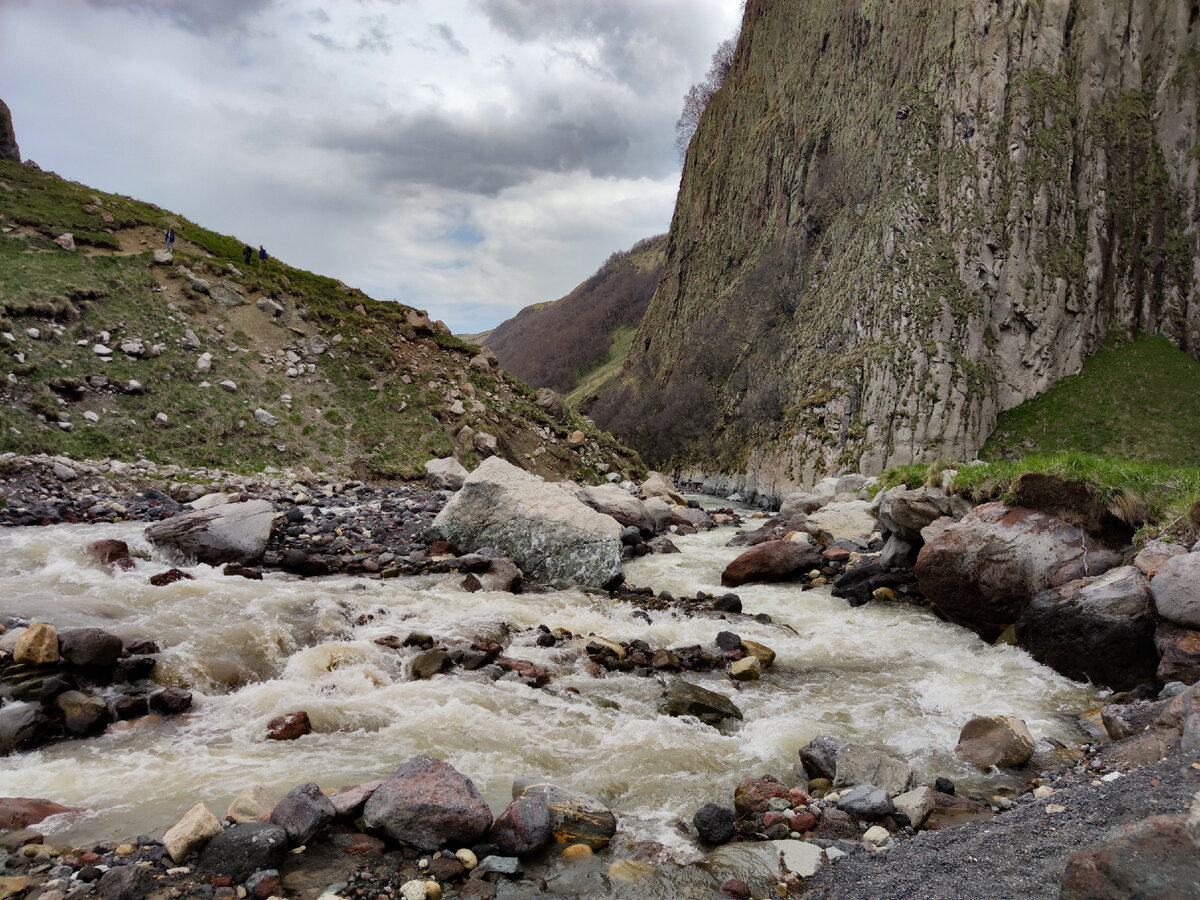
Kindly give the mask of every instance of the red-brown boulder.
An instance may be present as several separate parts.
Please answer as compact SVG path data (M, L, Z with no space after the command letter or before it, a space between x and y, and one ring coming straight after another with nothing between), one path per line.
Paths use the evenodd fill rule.
M722 575L722 586L736 587L753 582L775 582L792 580L814 568L819 568L826 563L818 548L808 543L776 540L762 543L750 548L728 564Z

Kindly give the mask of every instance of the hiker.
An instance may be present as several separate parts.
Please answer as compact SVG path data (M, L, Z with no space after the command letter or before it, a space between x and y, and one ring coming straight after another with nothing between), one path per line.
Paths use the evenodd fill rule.
M264 264L268 258L268 254L264 247L260 244L259 250L259 254L260 265Z
M253 248L248 244L244 246L243 251L242 251L244 262L247 266L250 264L253 254Z
M175 233L173 227L169 227L165 234L165 243L167 251L172 251L175 239Z

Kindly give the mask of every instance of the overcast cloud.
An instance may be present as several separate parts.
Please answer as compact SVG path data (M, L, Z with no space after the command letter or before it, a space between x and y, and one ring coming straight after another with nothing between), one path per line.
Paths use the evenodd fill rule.
M527 304L564 296L615 251L668 227L680 176L672 132L686 89L705 75L714 47L738 29L740 0L128 0L0 0L0 98L9 103L22 153L66 177L159 204L269 250L286 262L340 278L380 299L396 299L428 310L460 333L491 328Z

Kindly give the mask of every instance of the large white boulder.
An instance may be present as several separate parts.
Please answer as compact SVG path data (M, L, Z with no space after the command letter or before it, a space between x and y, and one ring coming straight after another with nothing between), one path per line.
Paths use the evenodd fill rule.
M253 500L240 503L228 503L181 515L152 524L145 529L146 538L155 545L172 549L186 558L213 565L233 562L241 564L249 563L261 557L267 546L275 513L272 503L265 500Z
M575 495L579 500L596 511L612 517L623 526L635 526L644 532L649 533L655 531L655 522L643 502L618 486L611 484L585 487Z
M488 458L476 469L433 521L445 537L463 549L471 551L487 546L514 560L530 580L560 585L603 586L621 575L620 546L621 526L613 518L589 508L557 484L549 483L497 457Z
M805 529L817 539L822 545L827 546L838 540L857 540L869 536L876 526L875 516L870 511L870 503L862 500L830 503L808 516Z

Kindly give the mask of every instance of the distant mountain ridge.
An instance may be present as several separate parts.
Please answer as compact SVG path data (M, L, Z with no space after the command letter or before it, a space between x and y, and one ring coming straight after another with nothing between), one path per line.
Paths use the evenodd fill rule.
M581 379L606 361L620 330L636 328L656 287L665 255L666 234L641 240L627 251L613 253L595 273L560 300L532 304L479 338L495 353L502 366L534 387L547 387L566 395L579 385Z

